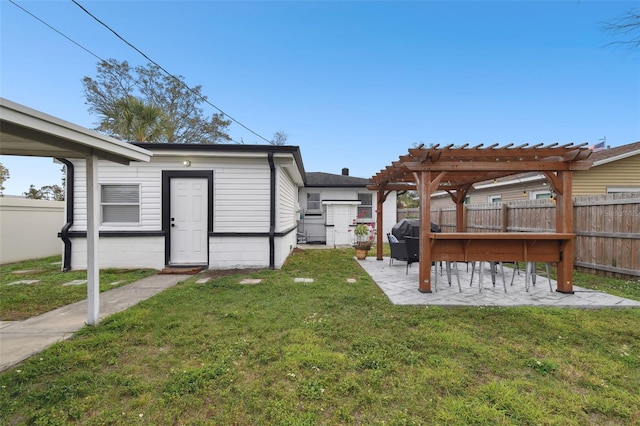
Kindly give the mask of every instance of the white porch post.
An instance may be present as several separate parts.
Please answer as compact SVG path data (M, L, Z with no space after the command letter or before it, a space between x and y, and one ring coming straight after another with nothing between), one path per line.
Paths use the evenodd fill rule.
M99 204L100 196L98 192L98 158L93 154L86 158L86 186L87 208L87 284L88 314L87 323L90 325L97 325L99 314L99 231L100 215Z

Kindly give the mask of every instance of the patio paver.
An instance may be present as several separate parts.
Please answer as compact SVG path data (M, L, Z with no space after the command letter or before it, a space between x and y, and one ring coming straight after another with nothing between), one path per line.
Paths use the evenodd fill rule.
M393 304L404 305L465 306L535 306L589 308L626 308L631 307L640 308L640 302L608 294L600 291L587 289L574 286L574 294L566 294L555 292L556 282L551 280L554 291L550 291L546 276L537 276L536 285L530 287L529 292L525 292L525 276L523 271L515 275L513 285L510 285L513 269L504 265L505 277L507 284L507 293L504 292L501 273L496 278L496 286L492 285L488 265L484 273L483 289L479 292L478 281L478 271L475 272L473 286L469 286L471 275L471 265L468 272L464 263L458 263L458 272L463 292L459 292L455 275L452 275L452 283L449 287L446 274L439 275L437 289L434 285L434 268L432 268L432 284L434 291L430 293L422 293L418 291L419 269L418 265L412 265L405 275L406 263L397 261L390 267L388 256L379 262L373 257L368 257L358 262L377 284Z

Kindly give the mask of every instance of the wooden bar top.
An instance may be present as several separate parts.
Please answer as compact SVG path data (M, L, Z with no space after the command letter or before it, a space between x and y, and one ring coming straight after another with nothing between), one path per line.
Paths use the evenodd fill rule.
M457 233L430 233L430 239L435 240L568 240L575 239L575 234L565 233L551 233L511 232L500 232L478 233L461 232Z

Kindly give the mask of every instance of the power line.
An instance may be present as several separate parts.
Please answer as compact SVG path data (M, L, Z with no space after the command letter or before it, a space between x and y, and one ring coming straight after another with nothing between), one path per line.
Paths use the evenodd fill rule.
M227 117L233 122L239 125L268 143L272 142L265 138L242 123L232 117L200 95L190 87L174 75L170 73L130 43L123 38L76 2L71 0L83 10L107 28L123 41L142 55L149 61L157 66L169 76L176 80L187 89L207 104L211 106ZM17 3L13 0L9 0L9 2L23 11L58 34L88 53L97 59L102 62L108 62L98 55L74 40L62 32ZM230 139L234 142L240 144L245 144L242 140L239 142L233 139Z
M157 66L159 68L167 75L176 80L188 90L200 98L204 102L217 110L232 121L250 132L266 142L270 143L270 141L234 118L215 105L210 102L205 98L200 95L185 83L149 57L134 45L128 41L105 23L90 12L75 0L71 1L95 20L106 28L122 41L141 55L150 62Z
M11 3L29 15L51 29L71 42L87 52L102 62L104 60L87 48L83 46L52 26L32 13L13 1L14 0L9 0L10 4Z

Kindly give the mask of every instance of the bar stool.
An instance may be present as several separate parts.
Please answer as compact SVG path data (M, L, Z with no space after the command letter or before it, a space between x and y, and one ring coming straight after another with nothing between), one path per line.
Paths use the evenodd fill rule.
M502 262L497 262L489 261L490 267L490 271L492 279L493 286L495 287L497 271L497 265L500 265L503 282L504 291L506 294L507 289L503 266ZM479 261L479 292L483 291L482 290L483 284L484 261ZM472 270L470 284L470 288L473 283L473 279L475 271L475 266L476 262L474 261L472 264Z
M525 269L525 288L528 293L530 286L530 282L534 287L536 284L536 276L537 278L536 269L536 262L526 262ZM547 279L549 284L550 292L554 292L550 278L549 263L545 263L545 266L547 275ZM514 272L515 275L515 269ZM513 277L512 280L513 283Z
M449 286L451 286L451 267L453 263L455 269L455 273L459 289L459 292L462 292L459 276L457 264L456 262L446 261L445 264L446 272L448 280ZM435 262L435 274L434 287L437 293L438 276L442 274L442 262ZM440 265L440 274L438 274L438 265Z

